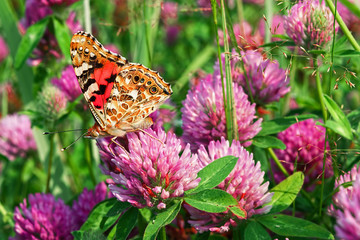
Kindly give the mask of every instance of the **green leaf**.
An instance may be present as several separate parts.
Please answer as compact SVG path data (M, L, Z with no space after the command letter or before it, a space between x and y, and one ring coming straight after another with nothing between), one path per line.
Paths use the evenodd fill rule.
M357 109L352 111L347 115L347 117L353 129L354 127L354 129L359 125L360 121L360 108Z
M115 239L127 239L127 238L131 231L133 229L137 222L138 213L139 213L138 209L134 207L132 207L124 213L120 218L116 226L116 232Z
M270 192L274 192L271 202L266 205L272 205L272 210L271 208L270 213L275 213L280 212L284 210L294 201L302 186L304 181L304 174L301 172L297 172L288 177L270 190Z
M345 35L336 40L335 44L335 48L333 49L340 49L346 47L347 45L346 46L347 41L347 37ZM335 53L338 51L333 52Z
M247 212L243 209L238 206L232 206L234 207L229 207L229 210L240 219L245 219L247 216Z
M70 63L70 45L71 37L69 29L65 23L59 19L55 17L52 18L55 36L59 45L60 48L66 60L66 61Z
M338 134L350 140L352 139L352 133L347 131L347 128L342 124L331 120L327 120L326 124L320 124L323 126L332 130Z
M353 138L351 128L351 126L348 120L345 115L335 101L330 98L329 96L325 95L324 96L324 100L326 107L331 115L334 121L330 120L328 120L325 124L325 126L331 129L342 136L350 140Z
M358 57L360 56L360 52L356 50L348 49L347 50L343 50L337 51L334 53L334 57Z
M228 176L235 166L237 162L238 158L239 157L230 156L226 156L215 160L198 172L198 177L202 179L201 180L199 184L196 188L186 191L185 194L193 193L202 191L206 189L210 189L217 186L218 185Z
M285 39L282 41L274 41L261 45L261 47L276 47L283 46L281 47L291 46L295 46L297 45L293 42L295 41L290 40L285 37L283 36L285 35L274 35L271 37Z
M150 209L146 208L141 208L143 209L139 209L139 211L141 215L144 219L145 221L149 222L152 215L152 213Z
M244 239L247 240L271 240L271 238L270 236L264 228L259 223L252 221L254 222L251 222L246 226L244 234Z
M172 206L160 213L156 215L154 219L150 221L144 232L143 240L145 240L152 239L150 240L156 239L156 237L160 229L161 228L171 223L175 218L179 212L181 208L182 201L177 201Z
M312 118L316 119L319 118L315 115L311 114L305 114L303 115L289 116L282 118L275 119L268 121L263 122L262 125L262 129L257 136L265 136L278 133L285 130L293 124L294 124L300 121Z
M85 231L83 231L77 230L79 231L75 231L71 232L72 236L73 234L74 240L81 240L83 236L84 232Z
M71 233L74 237L75 240L105 240L106 238L103 234L102 232L96 230L92 230L84 231L78 230L80 231L74 231Z
M118 201L116 198L112 198L103 201L97 204L90 213L88 218L85 223L84 223L80 229L82 231L86 231L94 229L101 229L103 233L104 232L111 226L115 223L118 218L118 216L106 217L106 216L109 212L114 204Z
M231 195L228 193L222 190L218 189L209 189L193 194L184 197L184 200L190 205L200 210L208 212L216 213L220 213L226 211L229 206L234 206L238 204L237 200Z
M326 51L322 50L308 50L307 53L315 55L319 55L323 54L323 55L327 53Z
M262 148L273 148L282 149L282 150L286 148L286 145L279 139L275 137L271 136L257 136L253 138L252 143L255 146Z
M16 54L15 58L15 62L14 64L16 69L17 69L21 68L24 63L34 49L38 44L42 37L46 29L47 25L49 21L49 17L45 17L39 21L29 27L26 32L21 41Z
M106 217L119 216L122 211L127 208L131 207L131 204L127 202L116 201L114 204L107 213L106 216Z
M10 5L11 1L0 1L0 7L1 11L0 18L1 32L2 36L4 36L9 48L11 56L14 60L19 47L22 37L17 29L18 29L18 18L17 14L19 9L16 9L16 15L15 13L15 9ZM33 72L30 66L23 64L23 66L15 71L13 71L16 75L18 81L17 86L19 91L19 95L23 103L29 103L33 98ZM2 74L2 78L5 78L4 74Z
M267 215L256 218L259 222L273 232L279 235L289 237L299 237L303 238L306 237L310 238L327 239L334 239L334 237L329 231L324 228L309 221L294 217L280 214L273 215Z

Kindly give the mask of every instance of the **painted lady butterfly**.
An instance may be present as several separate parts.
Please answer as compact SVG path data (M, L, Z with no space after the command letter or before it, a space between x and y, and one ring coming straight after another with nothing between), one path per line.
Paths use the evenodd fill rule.
M75 72L84 96L95 119L95 125L88 130L85 136L95 138L109 136L120 137L124 136L127 132L131 132L145 129L151 126L153 122L149 115L157 109L172 93L170 85L164 81L156 71L151 70L140 64L128 62L125 58L104 48L102 44L94 38L91 34L80 31L73 35L70 47L70 52L73 65Z

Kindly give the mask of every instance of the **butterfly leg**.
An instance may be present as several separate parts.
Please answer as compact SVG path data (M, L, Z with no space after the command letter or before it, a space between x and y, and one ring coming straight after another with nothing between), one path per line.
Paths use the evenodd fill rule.
M132 125L134 129L130 130L132 132L140 131L152 138L158 141L163 145L165 144L161 141L161 140L157 138L142 129L146 129L150 127L153 123L152 118L148 116L140 122L136 124ZM128 131L129 133L129 130Z
M115 141L117 137L118 136L113 136L115 137L111 138L111 140L109 144L108 143L108 148L114 157L115 155L113 151L110 147L112 143L116 144L117 145L123 149L124 151L128 156L130 158L128 151L120 144L119 143Z
M158 141L163 145L165 145L164 142L161 141L161 140L147 132L140 128L137 129L135 129L128 132L135 132L140 131L147 135L153 139Z

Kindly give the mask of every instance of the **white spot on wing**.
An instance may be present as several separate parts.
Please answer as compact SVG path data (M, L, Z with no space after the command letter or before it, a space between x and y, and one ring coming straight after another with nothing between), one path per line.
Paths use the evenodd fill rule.
M138 94L138 90L133 89L135 90L133 90L128 94L134 98L132 99L136 99Z
M83 70L82 71L82 66L74 68L76 76L80 76L82 74Z
M87 95L88 98L92 97L91 96L90 94L94 92L94 91L98 91L99 89L96 83L94 83L90 85L87 92L86 91L84 95Z
M87 71L89 67L89 65L85 62L83 62L82 66L82 70L85 71Z

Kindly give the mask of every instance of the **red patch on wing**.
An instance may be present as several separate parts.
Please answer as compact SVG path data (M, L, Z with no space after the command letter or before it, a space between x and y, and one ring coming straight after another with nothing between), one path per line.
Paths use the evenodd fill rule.
M110 96L114 83L115 78L119 71L119 68L116 63L108 61L106 61L101 68L95 68L94 70L93 77L98 85L99 89L98 91L94 91L92 96L96 98L93 102L93 105L98 109L103 109L108 97Z

